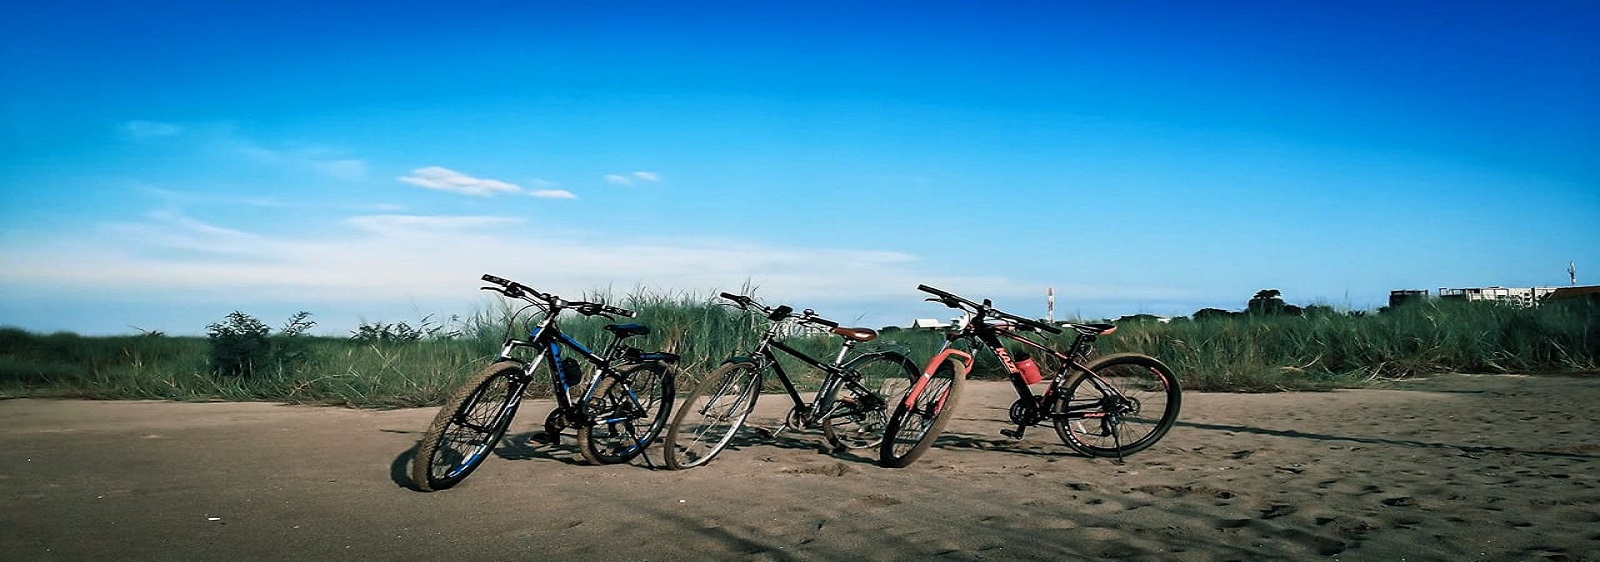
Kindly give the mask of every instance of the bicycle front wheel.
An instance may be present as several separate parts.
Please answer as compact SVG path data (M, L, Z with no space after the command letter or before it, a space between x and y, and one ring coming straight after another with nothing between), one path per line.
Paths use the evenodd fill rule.
M1181 404L1181 393L1178 381L1169 367L1153 357L1137 354L1117 354L1100 358L1087 365L1088 373L1081 373L1061 392L1057 392L1050 410L1058 436L1071 448L1090 456L1119 458L1146 449L1161 439L1175 423Z
M715 370L695 387L682 402L668 429L664 456L666 465L673 470L700 466L709 462L730 443L754 407L760 394L761 372L753 362L735 362L724 364Z
M642 453L660 434L668 418L672 406L674 391L674 376L667 365L650 362L622 366L616 376L607 376L599 383L592 397L585 404L585 415L591 422L578 428L577 439L582 456L592 464L613 464L627 462Z
M939 365L928 380L919 388L914 386L907 395L898 397L886 429L886 437L880 446L879 461L881 466L889 468L903 468L913 463L929 449L948 423L965 380L965 374L957 370L954 365L947 361Z
M836 449L859 449L877 447L883 441L889 416L889 401L904 394L918 375L917 366L901 354L894 352L883 352L859 357L844 366L845 376L858 382L859 388L846 382L834 385L830 411L821 419L821 427L828 442Z
M422 439L412 463L412 481L422 491L438 491L454 486L464 479L482 463L504 434L514 416L526 384L523 379L523 366L515 362L501 361L490 365L471 377L442 407Z

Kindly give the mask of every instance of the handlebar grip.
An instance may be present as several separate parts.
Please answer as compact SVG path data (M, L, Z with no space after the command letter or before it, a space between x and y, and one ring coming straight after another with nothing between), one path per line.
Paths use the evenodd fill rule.
M484 274L481 278L481 280L504 287L509 286L512 282L506 279L490 274Z
M830 328L835 328L840 325L836 322L819 317L809 317L806 321L810 323L821 325Z
M738 301L745 297L738 295L726 292L721 292L719 296L724 299Z
M926 285L919 285L918 290L936 295L938 299L927 299L934 300L952 308L958 308L963 304L975 306L978 304L950 292Z
M608 306L603 306L602 309L605 313L631 318L637 317L638 313L631 310Z

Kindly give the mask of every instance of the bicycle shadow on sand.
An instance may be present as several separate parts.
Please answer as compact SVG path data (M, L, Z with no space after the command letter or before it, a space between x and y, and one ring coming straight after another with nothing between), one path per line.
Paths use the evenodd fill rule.
M531 431L515 434L507 434L491 452L493 456L509 461L550 460L556 461L569 465L588 465L582 459L576 447L576 437L571 435L563 435L560 444L552 444L536 441L535 437L541 435L543 431ZM391 460L390 471L391 481L400 487L414 491L422 491L415 483L411 476L411 468L421 444L415 443ZM646 459L644 463L646 467L660 468L659 464L652 463L653 459ZM637 459L629 463L641 463Z
M1180 421L1174 426L1202 430L1232 432L1277 437L1393 446L1424 449L1453 450L1468 456L1484 453L1493 453L1523 455L1527 456L1591 460L1600 459L1600 454L1591 454L1584 452L1527 450L1501 446L1463 445L1416 440L1338 435L1304 432L1296 430L1280 430L1249 426Z

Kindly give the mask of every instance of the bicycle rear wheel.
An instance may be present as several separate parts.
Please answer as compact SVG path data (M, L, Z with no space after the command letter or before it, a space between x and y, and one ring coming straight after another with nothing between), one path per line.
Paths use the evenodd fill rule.
M903 468L913 463L928 450L947 425L955 406L965 379L965 374L960 372L949 362L944 362L937 367L932 375L920 390L912 389L917 394L897 397L897 401L886 428L886 437L881 443L879 453L881 466L889 468Z
M883 440L889 416L889 401L904 394L919 374L916 364L897 352L882 352L859 357L844 366L847 376L858 377L858 383L869 392L865 393L847 383L835 384L831 410L821 421L821 427L828 442L836 449L857 449L877 447Z
M645 451L660 434L667 421L672 406L674 391L674 378L668 366L658 363L650 362L622 366L616 376L608 376L599 383L592 398L585 404L585 414L593 422L578 428L577 439L582 456L592 464L613 464L627 462Z
M1082 453L1098 457L1121 457L1146 449L1161 439L1175 423L1181 404L1181 393L1179 384L1171 369L1155 358L1138 354L1117 354L1100 358L1087 365L1088 373L1081 374L1057 395L1050 408L1056 431L1065 444Z
M760 394L761 372L753 362L734 362L724 364L707 376L682 402L668 429L664 456L666 466L672 469L681 469L700 466L709 462L730 443L754 407Z
M519 405L526 383L523 379L523 366L515 362L503 361L489 365L469 379L442 407L422 439L412 463L411 475L415 486L424 491L436 491L450 488L464 479L482 463L504 434Z

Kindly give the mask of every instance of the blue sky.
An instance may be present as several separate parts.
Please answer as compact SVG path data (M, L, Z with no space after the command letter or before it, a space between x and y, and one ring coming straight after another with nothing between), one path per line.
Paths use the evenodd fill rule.
M923 282L1042 317L1047 286L1057 293L1057 316L1185 315L1205 306L1237 310L1259 289L1278 288L1290 303L1374 308L1395 288L1566 285L1566 264L1576 261L1581 285L1600 282L1600 45L1600 3L1433 1L1237 2L460 2L62 2L8 6L0 33L0 324L47 332L197 334L235 309L279 325L294 310L311 310L319 333L342 335L359 323L467 313L485 306L476 278L487 271L565 295L604 290L707 295L753 283L761 296L874 327L949 314L914 291Z

